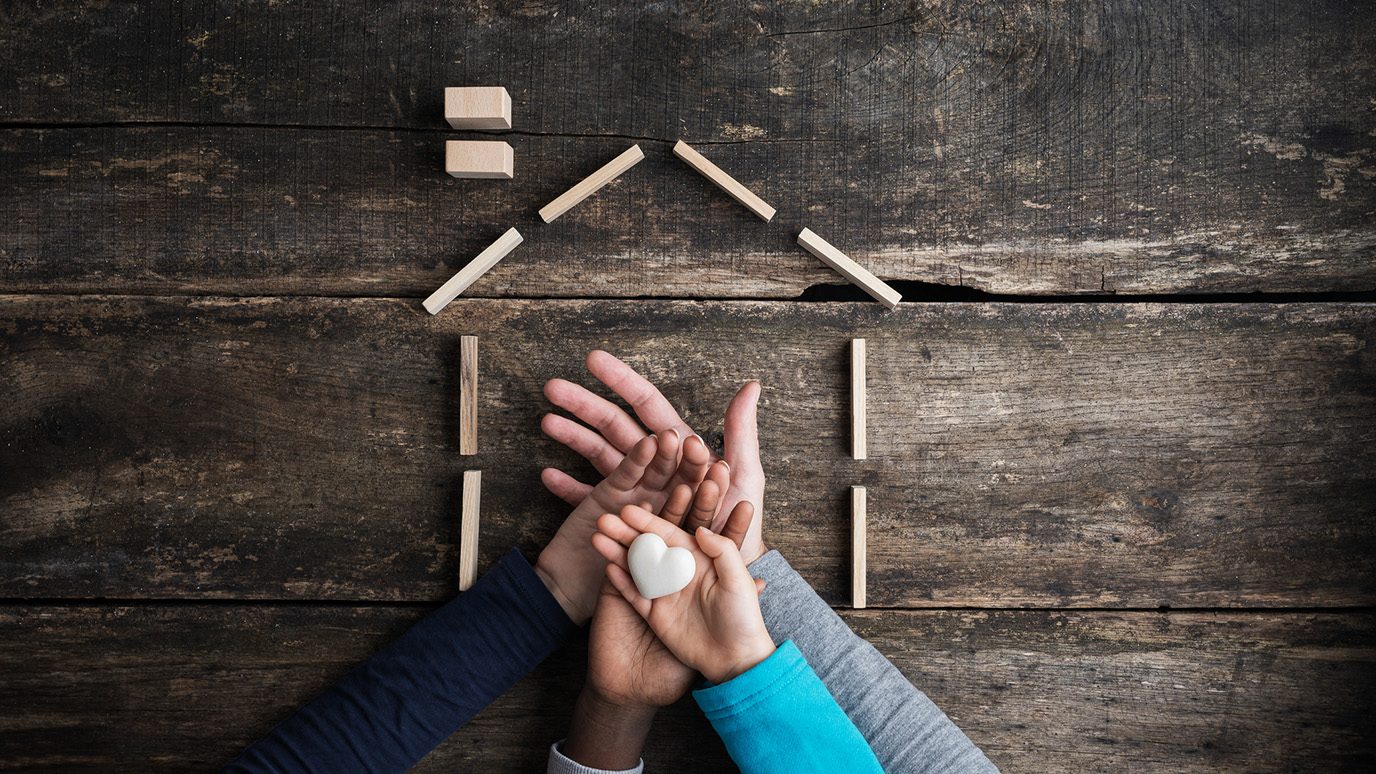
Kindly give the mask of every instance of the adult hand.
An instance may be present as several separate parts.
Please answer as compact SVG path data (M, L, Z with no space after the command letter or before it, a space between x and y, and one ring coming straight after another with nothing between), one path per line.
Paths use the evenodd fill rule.
M684 445L685 456L701 443L661 392L651 383L619 359L604 351L596 350L587 355L586 366L593 375L630 405L639 421L613 403L570 381L551 379L544 387L545 396L556 406L569 412L588 426L553 413L544 416L541 425L545 434L583 456L604 476L615 470L623 458L649 433L663 434L672 430L689 440ZM739 502L750 502L754 516L742 540L741 553L747 564L765 553L762 537L764 474L760 461L757 424L757 404L762 390L759 382L749 381L738 391L725 412L723 454L730 471L729 484L710 522L690 519L684 526L691 531L702 525L719 531ZM542 482L552 493L576 507L596 489L553 467L542 471ZM654 511L665 501L671 488L681 483L697 484L683 476L675 476L666 482L666 488L643 501ZM616 514L622 505L603 511Z
M766 659L775 649L762 617L758 600L759 587L749 573L736 544L742 540L752 520L752 505L742 501L731 511L720 536L701 526L691 536L680 528L635 505L624 507L620 515L606 514L598 520L598 533L592 537L595 548L608 560L607 575L612 584L679 660L701 672L709 680L719 683L730 680ZM628 546L644 532L656 533L668 546L688 549L696 561L696 570L690 583L680 591L650 601L640 595L628 571Z

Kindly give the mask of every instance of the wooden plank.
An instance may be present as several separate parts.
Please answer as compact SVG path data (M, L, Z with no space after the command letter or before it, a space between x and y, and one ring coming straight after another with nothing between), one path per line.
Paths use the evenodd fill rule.
M514 151L508 143L500 141L471 141L449 140L445 144L445 170L451 177L469 179L496 179L511 180L514 175Z
M867 491L864 486L851 486L851 607L861 609L866 607L867 550L867 532L866 523Z
M445 119L451 128L463 130L503 130L512 128L512 101L509 93L503 86L479 87L445 87L443 94Z
M512 227L507 230L464 267L425 299L422 306L432 315L436 315L518 246L523 242L523 237L516 228Z
M798 244L804 247L807 251L832 268L889 309L895 309L902 300L899 292L878 278L871 272L809 229L805 228L798 234Z
M552 194L624 147L622 140L538 136L521 138L522 176L500 186L445 176L434 158L448 132L327 131L260 128L139 127L87 129L0 129L0 207L11 216L0 225L4 256L0 291L424 296L486 246L495 230L546 203ZM1020 293L1345 290L1376 287L1376 233L1364 204L1376 191L1376 181L1355 174L1337 200L1269 192L1273 186L1308 185L1314 173L1304 165L1255 158L1252 150L1238 151L1250 169L1265 169L1266 181L1246 184L1198 169L1160 185L1182 192L1209 183L1210 192L1161 200L1145 192L1143 205L1158 210L1130 220L1151 232L1150 238L1025 208L1019 203L1003 209L980 198L981 215L949 233L964 211L946 195L935 203L920 191L947 191L949 183L931 179L939 164L908 171L902 179L852 187L855 171L893 165L889 155L859 158L840 146L822 139L806 144L805 164L781 143L739 143L712 147L713 156L748 186L793 192L774 220L819 229L878 276ZM668 154L652 152L637 173L582 205L588 212L530 232L519 263L496 267L472 293L488 296L656 296L796 298L812 285L842 283L835 273L798 248L787 235L744 218ZM1180 211L1184 201L1211 201L1207 214ZM1053 214L1084 207L1079 197ZM1068 235L1067 230L1097 235L1089 241Z
M539 433L545 379L585 379L584 355L597 346L619 353L657 383L712 446L720 448L721 414L738 385L755 377L764 385L760 427L769 491L765 540L783 549L829 601L844 603L849 592L848 486L870 490L868 602L874 606L1082 606L1086 607L1372 605L1376 468L1376 305L906 304L891 313L872 303L831 304L464 300L439 318L425 315L408 299L254 298L0 297L0 429L1 597L167 597L432 601L453 593L462 459L459 455L459 336L483 331L485 559L517 543L533 548L552 535L567 509L538 486L540 469L551 464L590 479L592 469ZM870 342L868 402L885 427L869 439L871 461L858 471L849 460L847 343L859 333Z
M1004 771L1042 771L1049 765L1084 771L1364 770L1376 759L1376 703L1368 687L1376 677L1376 624L1370 614L865 611L842 615L925 690ZM7 607L0 611L0 655L5 693L24 700L0 703L0 767L27 770L204 770L217 767L375 649L394 638L425 611L416 608L280 606L148 606L133 607ZM539 771L549 743L562 736L584 673L584 647L577 643L558 653L420 763L419 771ZM730 767L718 740L689 699L659 714L645 750L648 771L721 771Z
M572 208L616 179L622 174L645 158L640 145L633 145L540 209L537 213L545 223L550 223Z
M466 470L463 475L463 482L459 563L459 591L465 591L472 587L478 576L477 569L480 535L481 470Z
M867 406L866 389L867 385L866 340L860 337L851 340L851 439L852 459L863 460L868 458L867 429Z
M478 443L478 336L465 335L460 337L460 455L473 455L477 453Z
M339 2L326 14L296 3L261 4L227 15L206 0L182 2L176 15L147 0L125 3L65 2L50 13L15 12L0 27L0 123L21 126L160 122L211 126L0 131L4 289L225 293L425 295L430 267L397 255L458 262L480 249L474 230L511 222L634 137L657 164L623 185L617 206L551 238L545 275L513 272L482 292L494 295L645 295L795 297L810 284L835 281L792 256L781 235L764 233L664 156L678 137L690 137L749 189L787 192L776 220L815 228L883 278L961 285L1005 293L1340 291L1376 288L1372 106L1376 90L1376 4L1268 4L1253 0L1208 0L1197 7L1120 0L1002 5L945 2L908 13L882 4L729 6L697 9L610 2L549 10L525 3ZM444 136L440 89L469 82L504 84L523 105L521 151L536 186L496 198L436 175L435 151Z
M764 221L771 221L777 210L741 184L724 171L686 143L680 140L673 147L674 154Z

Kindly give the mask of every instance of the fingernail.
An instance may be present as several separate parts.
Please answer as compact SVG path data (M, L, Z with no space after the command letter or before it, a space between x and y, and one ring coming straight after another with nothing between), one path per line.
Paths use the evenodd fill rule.
M681 433L675 428L669 428L669 432L673 433L676 440L682 440Z
M728 462L724 459L718 461L727 468L728 474L731 470L731 467Z

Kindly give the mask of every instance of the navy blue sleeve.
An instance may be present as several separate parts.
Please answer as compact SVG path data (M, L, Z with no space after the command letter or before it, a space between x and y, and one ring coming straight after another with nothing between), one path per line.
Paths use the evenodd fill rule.
M558 648L577 629L521 554L514 549L467 591L425 618L276 727L226 767L227 772L397 772L411 766Z

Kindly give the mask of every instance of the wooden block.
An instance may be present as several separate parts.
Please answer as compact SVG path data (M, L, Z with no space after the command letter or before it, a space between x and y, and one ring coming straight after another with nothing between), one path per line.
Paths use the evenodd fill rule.
M901 295L894 289L813 232L805 227L798 236L798 243L823 262L841 274L890 309L895 309L901 300Z
M503 86L486 87L446 87L444 93L445 117L452 128L459 129L486 130L511 129L512 125L512 102L509 94Z
M851 486L852 514L852 590L853 608L860 609L866 607L866 584L867 564L866 519L867 491L865 486Z
M627 170L644 159L644 154L637 143L606 164L584 180L580 182L539 210L539 216L548 224L612 181Z
M459 556L459 589L464 592L476 582L479 535L479 517L481 497L481 470L467 470L463 475L462 505Z
M460 404L460 455L473 455L477 453L477 424L478 336L465 335L460 338Z
M867 459L867 421L866 388L867 384L866 367L866 339L858 338L852 340L851 385L852 392L851 411L852 454L854 459L859 460Z
M445 171L450 175L457 178L492 179L512 179L514 175L514 153L511 145L502 141L481 141L447 140L445 146Z
M424 307L430 314L435 315L523 241L521 234L513 226L445 283L423 302Z
M776 209L767 203L680 139L673 149L674 154L767 223L776 214Z

